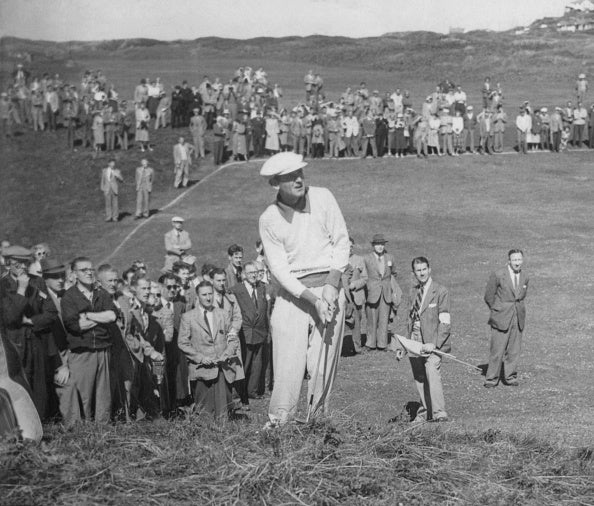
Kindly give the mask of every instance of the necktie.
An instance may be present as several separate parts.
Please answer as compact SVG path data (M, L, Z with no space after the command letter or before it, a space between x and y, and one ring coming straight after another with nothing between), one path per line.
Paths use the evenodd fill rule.
M252 288L252 299L255 307L258 309L258 305L257 298L256 289L254 288Z
M378 256L378 269L381 276L383 276L385 271L384 260L384 256L382 255L380 256Z
M420 284L417 288L417 293L411 311L411 319L414 321L419 320L419 313L423 297L424 286Z
M207 317L208 313L208 312L205 308L204 313L204 318L207 329L210 336L212 337L212 329L211 329L209 321Z
M236 279L239 284L242 280L242 267L237 267L236 270Z

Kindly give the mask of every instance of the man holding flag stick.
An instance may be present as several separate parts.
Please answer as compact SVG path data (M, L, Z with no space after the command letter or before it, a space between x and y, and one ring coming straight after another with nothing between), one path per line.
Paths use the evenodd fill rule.
M433 351L448 353L451 348L450 339L450 313L449 294L447 289L432 279L430 264L427 258L421 256L412 259L412 270L417 283L412 287L410 300L411 304L408 320L408 335L411 340L422 343L421 350L422 356L409 356L415 382L419 393L422 405L419 409L413 421L426 421L445 422L449 419L446 411L440 371L442 355Z
M271 319L275 381L269 408L270 426L281 425L294 419L304 374L307 368L310 378L308 385L308 418L326 410L341 351L344 320L345 296L340 284L342 275L349 262L349 238L344 218L332 193L324 188L306 187L303 169L306 165L301 155L284 151L273 156L263 164L260 174L268 179L269 184L277 190L277 199L261 215L259 225L260 235L271 274L280 285Z

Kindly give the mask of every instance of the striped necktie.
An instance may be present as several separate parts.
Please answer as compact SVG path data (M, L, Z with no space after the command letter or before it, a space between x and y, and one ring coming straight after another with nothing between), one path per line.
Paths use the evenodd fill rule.
M424 285L417 285L417 293L411 311L411 318L414 322L420 319L419 314L422 302L424 290Z

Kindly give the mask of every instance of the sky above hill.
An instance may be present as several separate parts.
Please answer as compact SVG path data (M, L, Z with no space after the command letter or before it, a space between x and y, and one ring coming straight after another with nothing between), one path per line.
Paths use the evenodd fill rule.
M569 0L129 0L0 0L0 36L8 35L39 40L100 40L121 38L190 39L207 36L216 36L241 39L262 36L274 37L317 34L356 37L376 36L388 32L423 30L446 32L451 28L505 30L548 16L561 16Z

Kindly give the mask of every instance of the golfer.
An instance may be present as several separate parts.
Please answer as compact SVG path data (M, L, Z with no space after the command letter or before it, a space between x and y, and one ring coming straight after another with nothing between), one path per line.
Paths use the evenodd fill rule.
M308 415L326 411L341 350L344 319L345 296L340 284L341 276L349 262L349 238L345 222L334 196L327 188L306 187L303 169L306 165L301 155L289 152L283 152L273 156L263 164L260 174L268 179L269 184L278 191L276 201L268 207L260 217L259 230L270 272L280 286L271 319L275 381L269 408L270 425L283 424L293 419L295 415L305 370L309 375L307 400L310 404Z

